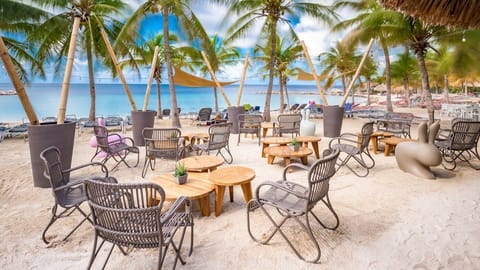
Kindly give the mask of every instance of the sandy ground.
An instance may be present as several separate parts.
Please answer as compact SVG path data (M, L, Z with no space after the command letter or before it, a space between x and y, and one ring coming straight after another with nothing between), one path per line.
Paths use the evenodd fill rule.
M222 215L202 217L198 210L198 205L194 204L195 236L193 256L186 258L187 265L178 265L176 269L480 269L480 187L479 172L462 165L453 172L447 171L440 166L433 169L439 177L435 180L427 180L399 171L394 156L386 157L381 153L374 156L376 164L367 178L359 178L346 169L341 169L331 180L330 199L340 219L340 227L335 231L328 231L315 224L313 228L322 250L321 264L308 264L298 259L281 237L275 237L269 245L260 245L251 240L247 231L245 203L240 188L235 186L235 201L230 203L225 195ZM7 139L1 143L0 210L2 214L0 221L0 264L2 269L86 269L92 249L94 232L91 225L85 224L66 241L62 241L63 236L80 219L79 215L57 221L48 234L51 245L45 245L41 239L41 234L50 217L53 200L50 189L34 188L32 184L28 145L21 139ZM261 159L260 150L256 139L246 138L237 146L237 135L231 135L230 144L234 159L233 164L251 167L256 171L253 188L264 180L280 180L284 165L279 161L272 165L268 165L265 158ZM108 269L154 269L157 263L157 250L136 250L126 257L116 249L107 265ZM145 179L141 179L144 151L142 147L139 167L131 169L122 166L111 174L121 182L134 182L147 181L153 176L173 170L174 161L158 161L156 171L149 171ZM76 136L73 165L79 165L89 161L94 151L88 143L92 135L91 131ZM366 119L344 119L342 132L357 132ZM300 245L305 246L294 222L286 226L286 232L295 237ZM287 176L294 181L305 181L305 174L297 170ZM184 122L183 132L206 131L206 127L194 127ZM255 229L268 229L270 224L264 220L256 219ZM330 220L326 211L319 204L313 212ZM322 119L316 119L316 135L323 136ZM93 268L99 269L106 254L101 254ZM321 137L320 150L327 147L329 138ZM165 265L166 270L172 267L172 256L168 256ZM156 127L169 126L169 120L156 122ZM313 163L315 159L312 155L308 163ZM416 126L411 133L416 137ZM213 210L213 193L210 206ZM184 247L183 254L188 252Z

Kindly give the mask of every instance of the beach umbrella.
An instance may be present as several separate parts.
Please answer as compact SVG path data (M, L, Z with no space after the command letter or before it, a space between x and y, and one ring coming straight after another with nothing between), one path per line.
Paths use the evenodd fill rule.
M478 12L480 9L480 1L454 0L378 0L386 8L398 10L406 14L419 18L428 23L434 25L460 26L464 28L480 28L480 13Z

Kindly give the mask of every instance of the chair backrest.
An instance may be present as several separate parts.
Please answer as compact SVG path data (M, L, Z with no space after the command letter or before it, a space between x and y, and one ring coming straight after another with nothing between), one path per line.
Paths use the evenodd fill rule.
M165 197L165 192L160 186L153 183L119 184L106 183L93 180L85 180L86 195L92 212L95 229L99 236L106 240L118 245L139 248L144 248L157 247L164 242L162 233L161 212Z
M169 109L163 109L162 112L162 116L170 116L171 110Z
M368 147L372 133L374 132L374 122L367 122L362 126L361 133L360 149L360 151L362 151L366 148L368 148Z
M455 150L468 150L476 147L479 139L480 133L480 121L471 121L460 119L454 119L452 126L451 131L448 137L450 149Z
M335 165L340 152L337 150L331 150L331 152L326 151L327 155L322 158L314 163L310 168L308 175L309 191L308 198L307 209L311 209L314 205L328 193L329 187L329 180L336 173Z
M145 141L146 153L147 156L166 157L172 157L177 158L180 151L181 130L177 128L144 128L142 132Z
M228 146L229 141L230 131L232 123L221 123L219 124L215 124L210 126L208 132L209 135L208 148L207 150L217 150L225 147Z
M198 120L201 121L206 121L210 120L212 111L212 108L201 108L198 114Z
M280 127L279 126L280 133L299 133L300 127L300 123L302 119L302 115L300 113L296 113L294 114L281 114L277 116L277 120Z
M104 151L108 153L110 153L108 138L108 132L107 128L102 126L96 125L94 125L94 132L97 142L97 146L103 150L101 151Z
M239 114L238 117L238 122L239 132L242 133L256 133L260 128L263 121L263 117L261 115L251 114Z
M45 167L45 171L44 173L45 177L49 179L50 184L54 193L55 198L57 198L55 191L56 188L62 186L66 185L68 182L68 178L65 177L62 166L61 161L61 154L59 148L52 146L45 149L40 153L40 157L44 163Z

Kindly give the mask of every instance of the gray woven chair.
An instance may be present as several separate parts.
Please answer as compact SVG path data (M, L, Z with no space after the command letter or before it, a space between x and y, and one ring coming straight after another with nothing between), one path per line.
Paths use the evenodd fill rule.
M191 144L193 151L195 151L199 154L207 153L208 154L212 151L216 151L216 156L221 155L224 160L230 165L233 161L233 157L230 151L229 146L229 140L231 125L231 123L221 123L219 124L215 124L210 126L208 131L209 137L208 141L204 143L198 144ZM203 139L194 137L190 139L192 142L201 140ZM222 151L227 153L222 153Z
M90 269L105 241L113 244L104 263L103 268L105 267L113 250L117 246L125 256L129 253L125 251L134 248L158 248L158 269L161 269L170 245L175 253L175 257L172 268L174 270L179 259L182 264L186 264L180 254L187 227L191 227L191 235L190 256L193 248L193 218L190 211L191 201L186 197L181 197L176 200L165 213L161 211L164 206L165 194L164 190L158 185L151 183L125 184L110 184L92 180L85 180L86 193L93 217L95 232L94 245L88 269ZM178 231L181 236L176 237ZM99 245L99 239L103 240Z
M97 147L95 152L91 159L92 162L99 154L105 154L105 156L101 162L101 163L105 164L108 160L112 158L116 163L114 167L110 170L114 170L119 164L124 163L128 167L132 167L131 165L129 165L126 159L129 154L133 153L137 155L135 164L133 167L137 166L139 161L139 151L138 147L134 146L133 139L128 137L124 137L119 134L115 133L109 133L105 127L96 125L94 127L94 133L96 137Z
M452 126L445 138L436 140L435 144L442 154L442 165L445 169L454 170L457 165L457 161L461 161L465 162L475 169L480 171L480 167L471 164L471 160L475 158L480 161L480 157L478 151L478 142L480 135L480 121L475 121L463 119L454 119L452 122Z
M177 160L183 158L185 149L185 140L181 136L181 130L177 128L144 128L142 132L145 142L145 160L142 172L142 177L145 177L149 166L153 170L155 169L156 159L159 158L169 158Z
M321 250L317 240L314 235L310 221L312 216L323 228L334 230L339 226L339 219L331 204L328 194L330 178L336 173L335 165L339 152L335 150L334 151L326 150L323 158L317 161L310 167L295 163L288 165L283 172L283 180L275 182L268 181L261 184L257 187L254 198L248 202L247 209L247 221L248 231L252 239L257 242L263 244L268 244L275 234L279 232L300 259L315 263L319 261L321 256ZM301 254L313 252L310 250L301 252L290 239L299 237L296 231L289 239L287 231L282 230L282 226L292 217L307 234L311 243L315 248L313 258L307 258ZM290 167L298 167L308 171L308 185L304 186L287 180L287 173ZM328 226L312 211L320 200L324 204L334 217L335 221L332 226ZM260 210L259 216L263 212L273 224L274 228L263 228L252 225L254 218L252 213ZM252 229L261 231L263 232L253 233ZM305 223L299 218L304 217ZM306 246L303 242L300 246Z
M77 211L84 217L79 224L64 237L64 241L86 221L92 222L89 218L90 214L85 213L80 207L81 204L86 201L86 197L83 184L83 180L92 176L88 175L80 179L75 180L70 174L84 168L97 165L101 170L103 176L95 178L104 181L116 183L116 179L112 177L108 177L108 169L101 163L91 163L67 169L62 169L60 150L56 147L52 146L47 148L40 153L40 157L43 161L45 166L45 177L48 178L52 189L52 194L55 200L54 205L52 208L52 216L42 234L42 238L45 243L49 245L49 241L46 240L46 234L49 229L58 219L70 216L73 212ZM63 211L59 212L59 208L63 208Z
M375 166L375 162L372 156L369 151L368 147L373 130L374 122L368 122L363 125L360 134L346 133L341 134L340 137L332 138L329 143L329 149L337 149L342 153L338 159L339 163L337 164L339 165L338 169L345 166L356 175L360 177L364 177L368 175L370 170ZM359 165L365 169L365 172L363 174L354 169L349 163L352 157ZM367 163L367 157L369 161Z
M278 126L274 128L274 132L277 136L281 136L285 133L289 133L292 134L292 138L295 135L299 136L300 130L300 123L302 119L302 115L299 113L296 113L292 114L281 114L277 116L277 118Z
M263 122L263 118L261 115L251 114L239 114L238 117L238 137L237 146L240 142L241 133L242 134L253 134L257 135L258 139L258 143L260 146L261 138L261 123Z

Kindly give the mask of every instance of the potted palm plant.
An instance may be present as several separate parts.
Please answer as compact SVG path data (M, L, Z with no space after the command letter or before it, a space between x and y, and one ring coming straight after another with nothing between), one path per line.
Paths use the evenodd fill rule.
M296 138L292 138L291 142L290 143L290 148L294 151L299 151L300 145L297 139Z
M176 167L174 172L174 176L176 180L177 184L179 184L181 185L186 183L187 182L188 174L186 169L184 163L178 163Z

